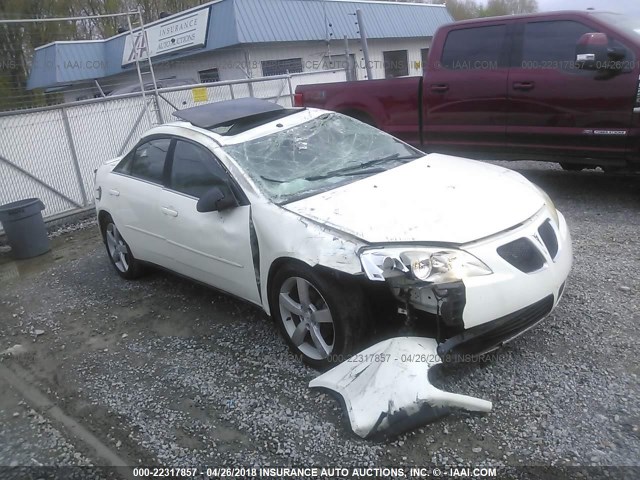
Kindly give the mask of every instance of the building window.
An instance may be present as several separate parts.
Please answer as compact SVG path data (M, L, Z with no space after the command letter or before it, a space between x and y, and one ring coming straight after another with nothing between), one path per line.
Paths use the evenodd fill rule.
M198 72L199 76L200 83L207 83L216 82L220 81L218 68L211 68L213 69L204 70Z
M284 75L288 73L300 73L303 71L302 60L301 58L290 58L292 59L271 60L261 61L263 76Z
M424 48L422 49L421 50L421 66L423 71L426 71L428 59L429 48Z
M408 59L407 50L397 50L395 51L387 51L383 52L385 74L385 78L390 78L408 75Z

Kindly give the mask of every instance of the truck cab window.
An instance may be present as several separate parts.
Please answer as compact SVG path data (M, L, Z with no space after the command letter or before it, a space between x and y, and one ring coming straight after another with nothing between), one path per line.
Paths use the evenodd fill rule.
M469 70L492 69L502 67L501 61L506 40L506 25L493 25L489 26L453 30L447 35L441 59L442 66L454 70Z
M586 33L593 32L595 28L573 21L560 20L556 21L530 22L525 24L522 52L522 68L530 68L535 69L546 68L566 70L575 69L576 46L581 36Z

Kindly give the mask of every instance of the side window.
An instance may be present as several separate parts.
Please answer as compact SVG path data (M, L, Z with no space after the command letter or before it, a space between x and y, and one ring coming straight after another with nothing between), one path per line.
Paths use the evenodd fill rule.
M135 150L131 159L129 170L129 174L135 177L155 183L162 184L163 180L163 174L166 156L172 139L155 139L141 145Z
M522 56L522 68L548 68L566 70L571 70L575 68L576 45L583 34L593 32L593 28L574 21L561 20L557 21L530 22L525 25Z
M212 186L221 185L226 185L227 174L220 165L213 155L206 149L184 141L177 141L173 156L170 185L172 189L198 198Z
M446 68L454 70L466 70L495 69L503 66L500 61L505 43L506 31L506 25L488 26L454 30L447 35L440 63Z
M126 174L130 174L131 162L135 152L133 151L128 154L114 167L113 172L116 172Z

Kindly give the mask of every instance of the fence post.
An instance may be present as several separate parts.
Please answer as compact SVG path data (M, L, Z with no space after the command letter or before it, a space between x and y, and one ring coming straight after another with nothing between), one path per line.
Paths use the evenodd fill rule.
M155 91L153 95L153 100L156 108L157 116L156 116L159 121L160 125L165 123L164 118L162 113L157 90Z
M230 90L231 99L235 99L234 91L233 88L233 84L229 84Z
M66 109L63 107L61 110L62 114L63 122L66 134L71 153L72 162L75 172L83 203L83 206L87 206L88 202L80 169L76 150L71 131L67 114Z

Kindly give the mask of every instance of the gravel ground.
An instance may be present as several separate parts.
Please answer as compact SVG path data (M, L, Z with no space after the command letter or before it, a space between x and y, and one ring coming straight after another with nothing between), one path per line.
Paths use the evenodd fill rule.
M630 466L625 470L591 469L588 477L609 473L620 479L640 477L640 407L636 345L639 338L639 295L640 249L637 242L640 220L640 177L605 176L598 172L568 173L551 164L519 162L505 165L514 168L545 189L568 220L573 238L575 262L561 305L540 326L479 363L441 367L432 372L433 383L447 390L493 400L493 412L483 415L455 413L393 440L378 442L363 441L350 432L341 406L328 396L308 389L307 384L318 373L291 359L272 322L255 308L167 273L155 272L136 282L122 281L111 268L92 220L59 229L50 255L17 264L0 255L0 313L0 352L19 343L19 355L5 355L0 365L29 371L32 383L69 416L88 428L109 449L132 465L216 466L317 465L345 466L432 465L496 466L503 478L526 475L520 466ZM29 400L0 383L0 465L58 465L107 464L74 434L48 421L46 412L30 414ZM576 476L577 470L567 470L566 476Z

